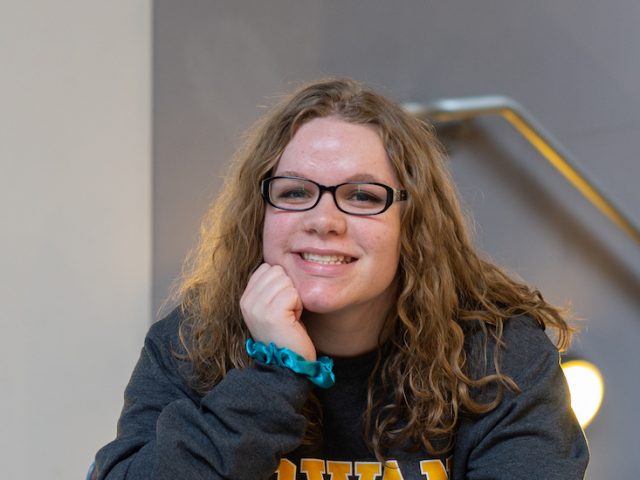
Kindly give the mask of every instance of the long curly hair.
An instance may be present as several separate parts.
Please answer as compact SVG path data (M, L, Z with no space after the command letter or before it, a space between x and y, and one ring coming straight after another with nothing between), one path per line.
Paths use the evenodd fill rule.
M286 98L256 125L234 158L221 193L204 218L199 244L186 261L179 293L184 319L179 334L194 373L193 389L206 393L231 369L250 365L243 343L249 335L238 304L252 271L262 262L262 233L265 207L259 191L260 181L272 174L286 146L301 125L317 117L335 117L348 122L376 127L401 186L409 193L401 219L401 254L397 273L398 297L379 337L385 341L369 383L367 408L364 414L366 442L379 459L388 447L409 444L435 453L449 448L460 413L483 413L496 407L506 387L517 392L518 386L500 370L499 348L494 349L494 373L476 378L470 372L465 343L466 325L477 325L500 345L504 323L511 317L527 314L542 326L554 328L558 349L567 348L572 332L559 309L547 303L538 291L510 277L505 271L479 255L474 249L455 188L444 163L445 157L432 127L366 86L349 79L329 79L305 85ZM305 413L309 421L308 438L312 442L322 422L316 403L310 398ZM495 383L497 394L488 404L473 400L473 389ZM450 439L443 447L439 438Z

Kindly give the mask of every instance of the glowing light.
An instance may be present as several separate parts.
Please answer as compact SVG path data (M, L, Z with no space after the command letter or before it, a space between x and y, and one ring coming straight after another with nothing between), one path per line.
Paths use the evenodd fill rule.
M592 421L599 409L602 403L604 392L604 384L602 376L597 367L589 362L582 360L572 360L561 364L568 383L571 394L571 405L581 426L584 428Z

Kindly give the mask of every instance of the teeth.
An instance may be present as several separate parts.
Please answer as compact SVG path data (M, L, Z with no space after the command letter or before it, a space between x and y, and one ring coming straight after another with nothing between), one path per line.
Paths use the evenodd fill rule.
M302 253L301 255L303 259L313 262L317 263L334 265L335 264L347 264L352 261L352 257L343 256L339 255L321 255L309 253Z

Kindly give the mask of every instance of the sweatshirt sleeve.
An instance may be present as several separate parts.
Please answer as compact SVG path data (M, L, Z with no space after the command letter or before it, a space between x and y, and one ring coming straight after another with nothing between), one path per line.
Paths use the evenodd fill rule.
M307 380L284 368L260 365L231 371L208 393L202 397L195 394L187 385L179 371L179 364L173 355L170 338L178 338L174 335L166 335L167 322L162 321L154 325L147 336L143 350L125 392L125 402L119 421L116 439L101 449L96 456L97 478L101 480L188 479L256 479L269 478L276 469L281 455L296 448L301 442L305 428L305 418L300 413L310 388Z
M479 480L553 479L572 480L583 479L589 456L586 439L570 407L570 396L565 378L560 366L558 352L541 328L532 320L525 316L508 320L503 337L504 345L501 355L502 370L516 382L522 392L515 393L505 389L504 398L495 410L476 418L468 417L462 420L458 431L454 456L454 479ZM491 389L480 394L485 401L494 398L495 390ZM492 362L492 352L489 348L486 361Z

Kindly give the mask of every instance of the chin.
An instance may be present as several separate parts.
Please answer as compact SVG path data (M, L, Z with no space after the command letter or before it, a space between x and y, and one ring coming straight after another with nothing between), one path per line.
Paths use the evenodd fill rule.
M301 299L303 304L303 309L316 314L328 314L336 312L342 309L344 305L340 305L339 302L331 301L329 295L301 295Z
M311 313L318 314L328 314L333 313L341 309L332 304L327 304L326 302L316 301L303 301L303 309Z

